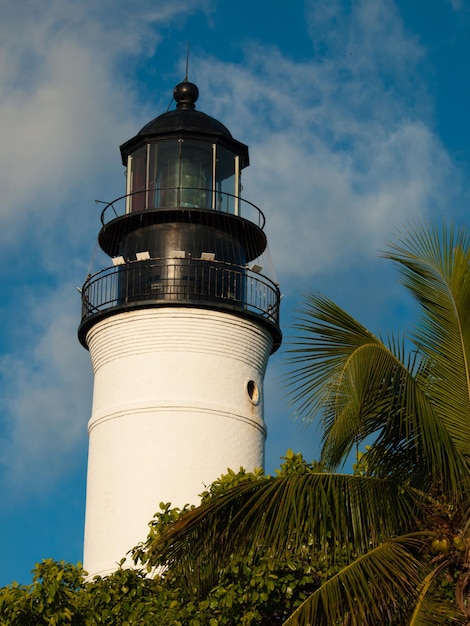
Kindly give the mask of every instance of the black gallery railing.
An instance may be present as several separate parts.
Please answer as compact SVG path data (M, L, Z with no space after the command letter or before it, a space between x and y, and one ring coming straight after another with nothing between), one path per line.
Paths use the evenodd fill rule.
M176 208L183 209L202 209L239 216L255 224L260 228L264 230L265 222L265 216L259 207L244 198L225 192L196 187L171 187L156 189L145 189L121 196L108 203L100 201L95 202L105 204L101 214L101 221L103 226L115 219L131 213L138 213L163 209L167 210ZM202 203L196 200L202 194L206 198Z
M92 317L118 307L161 304L187 304L236 309L239 307L245 311L259 315L277 326L279 322L280 293L278 286L268 278L250 269L232 265L227 263L187 258L168 258L129 262L105 269L91 276L84 284L82 290L82 324Z

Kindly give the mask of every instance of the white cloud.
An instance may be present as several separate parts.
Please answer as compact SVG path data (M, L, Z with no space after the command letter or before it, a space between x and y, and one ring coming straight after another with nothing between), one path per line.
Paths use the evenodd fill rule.
M0 207L0 238L2 253L2 302L9 302L8 324L1 339L4 354L0 361L2 410L2 481L10 485L22 485L22 489L39 488L65 471L73 452L84 439L90 406L92 381L88 356L75 339L80 307L75 287L86 275L87 250L91 251L99 222L99 207L95 207L92 199L103 194L119 195L124 187L117 146L138 130L141 110L134 72L137 59L153 56L161 38L160 29L185 19L190 13L209 9L212 0L141 0L135 3L83 0L4 0L0 28L0 189L3 197ZM24 283L30 279L37 284L29 292Z
M351 3L346 3L340 0L306 0L306 12L309 31L315 48L336 61L346 72L358 77L371 79L392 76L394 84L402 85L401 80L408 81L414 72L416 65L424 55L424 51L417 40L406 32L396 4L393 0L384 0L380 2L373 0L361 0Z
M159 41L158 27L208 5L207 1L192 2L188 0L170 3L142 0L138 3L124 3L63 0L14 2L10 0L2 15L0 30L0 134L2 141L0 156L0 186L2 193L0 238L10 240L13 233L33 219L37 220L40 228L60 215L63 228L77 223L69 202L81 182L81 200L89 189L102 189L117 163L114 153L116 146L135 131L136 96L129 73L132 59L152 55Z
M23 304L32 307L23 316L22 322L26 330L20 342L23 351L4 356L0 362L0 370L3 379L2 392L3 420L2 463L5 483L11 487L22 486L21 493L43 487L48 482L52 483L63 470L76 464L81 443L85 442L87 422L90 414L92 377L86 352L79 346L76 337L78 296L70 284L60 284L56 290L46 291L41 301L31 292Z
M445 150L426 122L419 118L419 102L414 110L398 100L393 93L382 88L380 72L373 83L361 78L360 68L347 78L334 59L297 63L276 52L254 48L249 51L245 66L228 66L210 57L201 62L201 92L211 104L205 110L215 110L215 117L230 120L229 127L238 139L249 138L252 165L244 176L244 195L266 211L270 243L279 276L287 278L302 272L306 279L321 271L331 271L348 261L353 263L365 256L375 255L393 228L410 219L428 214L448 199L454 173ZM398 31L391 24L384 34L383 46L388 47L386 36L395 37ZM364 74L370 79L369 66Z
M464 4L463 0L449 0L451 7L452 5L453 10L458 11L464 8Z

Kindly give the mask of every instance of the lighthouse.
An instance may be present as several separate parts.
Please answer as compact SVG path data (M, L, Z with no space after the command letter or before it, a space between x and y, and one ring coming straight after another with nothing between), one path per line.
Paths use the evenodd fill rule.
M87 277L82 289L82 315L78 333L81 344L89 350L94 374L93 404L90 421L85 526L84 565L90 576L110 574L130 549L146 538L149 523L162 501L177 506L198 502L198 495L228 468L252 470L263 466L266 431L263 412L263 384L268 358L282 343L279 322L280 291L270 267L263 211L241 196L241 173L249 164L248 146L234 139L224 124L197 110L198 88L186 79L174 88L175 107L152 120L119 148L126 173L126 192L103 208L98 241L107 265Z

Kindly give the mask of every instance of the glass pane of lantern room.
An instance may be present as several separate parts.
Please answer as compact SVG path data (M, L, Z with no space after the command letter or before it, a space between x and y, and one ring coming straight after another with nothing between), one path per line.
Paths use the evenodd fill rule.
M130 192L131 194L130 211L134 212L144 210L146 197L146 164L147 146L140 149L133 154L130 160L130 171L131 181Z
M156 191L157 177L157 143L152 143L148 145L148 152L147 157L148 161L147 166L147 180L146 203L146 208L151 209L158 208Z
M185 207L204 208L211 209L212 201L212 144L204 141L187 140L182 142L180 183L181 187L180 206Z
M169 140L160 142L155 146L157 151L154 170L152 169L150 174L152 177L152 171L155 171L155 206L158 208L169 208L178 206L178 192L180 177L180 152L181 140Z
M235 200L234 196L238 195L236 187L236 163L238 160L232 152L220 146L217 146L217 164L216 171L217 193L217 209L224 212L232 213L238 213L235 209Z

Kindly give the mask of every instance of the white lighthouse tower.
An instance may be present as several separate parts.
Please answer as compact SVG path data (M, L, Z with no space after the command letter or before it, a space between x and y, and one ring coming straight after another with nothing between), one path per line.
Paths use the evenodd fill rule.
M186 79L173 90L177 108L158 116L121 147L122 160L127 169L127 193L104 208L98 242L109 259L109 266L88 277L82 289L82 318L78 333L80 342L89 349L94 373L93 407L90 421L85 534L84 566L90 575L111 573L125 554L147 535L148 525L162 500L176 506L197 502L198 494L229 467L252 469L263 466L266 429L263 417L263 382L268 356L280 346L279 287L263 268L267 248L263 212L240 197L242 169L249 164L248 147L235 140L224 125L194 108L199 89Z

